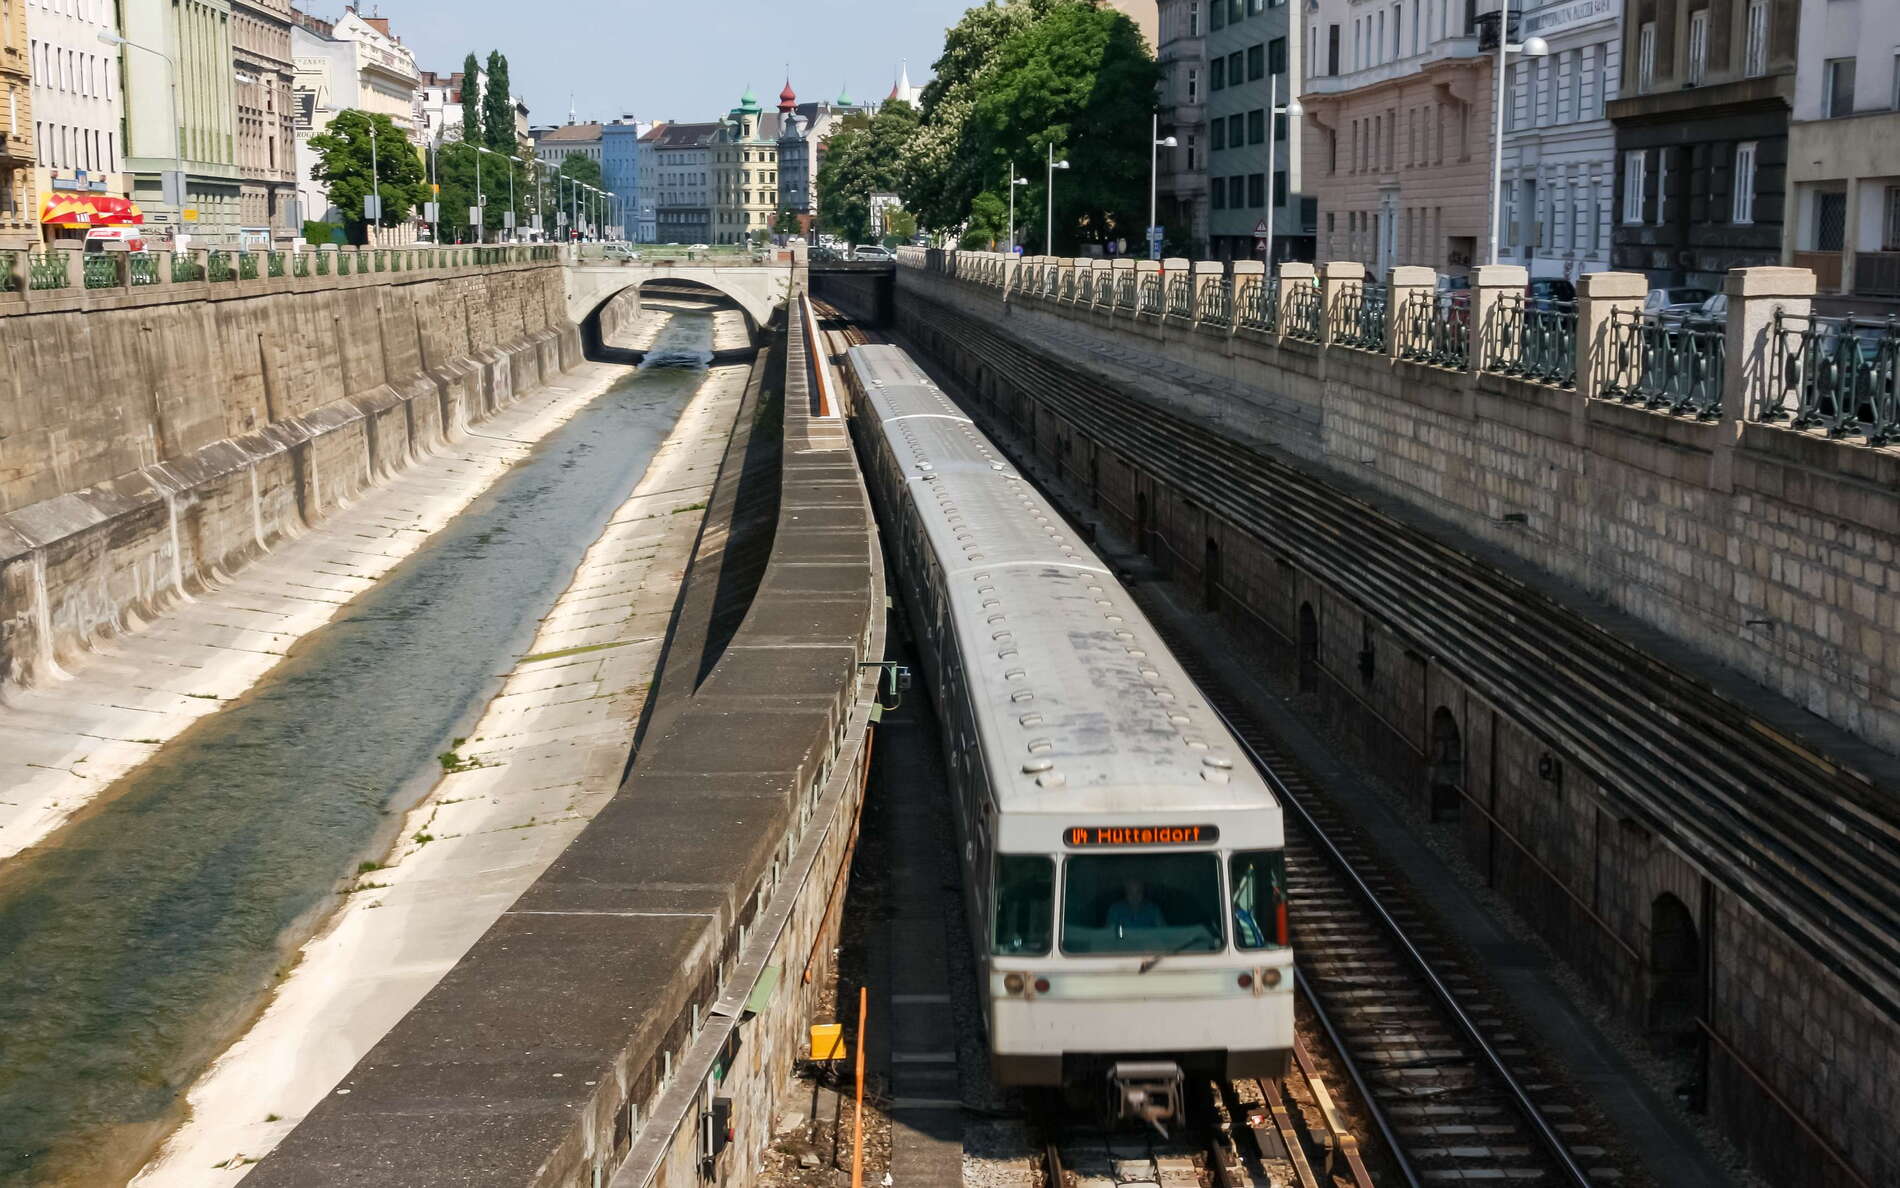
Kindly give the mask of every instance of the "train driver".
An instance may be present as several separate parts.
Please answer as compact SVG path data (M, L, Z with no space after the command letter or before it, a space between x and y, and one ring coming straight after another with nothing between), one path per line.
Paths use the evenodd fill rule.
M1166 927L1166 922L1157 905L1146 898L1144 882L1137 879L1125 880L1123 898L1111 904L1106 913L1105 925L1119 937L1125 936L1129 930L1148 930Z

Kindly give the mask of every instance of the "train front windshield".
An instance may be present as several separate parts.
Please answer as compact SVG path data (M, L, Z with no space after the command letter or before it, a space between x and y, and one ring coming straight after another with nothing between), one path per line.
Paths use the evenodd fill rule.
M1068 954L1181 953L1218 951L1223 947L1223 911L1219 856L1211 852L1074 855L1065 861L1061 947Z

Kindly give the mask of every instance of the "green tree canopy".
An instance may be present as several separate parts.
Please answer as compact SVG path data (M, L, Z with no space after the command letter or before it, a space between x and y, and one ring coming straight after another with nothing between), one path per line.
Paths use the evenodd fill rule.
M903 192L908 206L928 228L947 229L962 225L978 195L1006 184L1011 174L1031 180L1017 195L1019 233L1042 249L1046 152L1071 161L1071 169L1057 176L1055 211L1056 251L1071 250L1077 240L1139 239L1146 215L1147 139L1157 67L1137 28L1126 16L1088 0L995 0L971 11L948 33L936 80L924 91L922 128L906 149Z
M482 122L484 137L477 143L485 143L493 152L517 156L521 150L517 135L507 58L497 50L492 50L487 60L487 81L482 103Z
M310 176L325 184L332 204L340 211L352 244L367 242L363 199L374 191L383 199L379 226L396 226L407 222L427 194L424 171L414 146L386 115L346 109L336 114L325 131L310 138L309 146L319 156Z
M774 219L771 230L776 234L791 235L799 234L800 224L797 214L788 207L781 207Z
M1007 202L992 191L983 191L971 201L966 226L957 246L971 250L991 250L1005 238L1008 215Z
M871 234L870 200L873 193L898 191L902 175L902 156L917 127L917 113L908 103L898 101L886 103L873 118L857 113L845 118L831 135L818 178L820 216L827 230L855 244L869 241Z
M479 61L472 50L465 58L461 91L462 127L462 140L472 144L484 143L482 116L482 96L479 78Z
M895 208L887 211L884 218L885 232L882 242L886 247L895 247L908 242L914 238L917 232L918 223L915 215L905 209Z

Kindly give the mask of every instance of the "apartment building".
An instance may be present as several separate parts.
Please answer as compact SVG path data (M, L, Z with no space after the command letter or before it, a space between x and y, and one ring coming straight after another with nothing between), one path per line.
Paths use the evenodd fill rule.
M712 232L712 213L710 204L712 141L722 128L719 123L667 123L655 147L656 185L656 241L681 244L709 243Z
M614 232L630 242L651 242L641 239L641 201L639 192L643 157L650 155L651 147L646 138L654 129L652 121L642 121L631 115L624 115L603 125L601 131L601 155L603 187L615 196Z
M5 101L4 123L0 125L0 250L30 248L40 243L34 170L35 162L31 64L25 0L0 0L0 99Z
M1421 265L1456 274L1481 261L1488 247L1494 76L1480 31L1486 11L1495 36L1497 4L1462 0L1315 0L1304 33L1304 186L1318 206L1317 259L1361 261L1381 276L1396 265Z
M1542 57L1514 57L1507 70L1502 166L1503 211L1499 260L1525 265L1533 277L1560 277L1574 281L1581 274L1609 269L1613 216L1615 130L1604 111L1617 96L1621 69L1622 0L1558 0L1513 15L1513 41L1542 37L1550 51Z
M712 243L743 243L757 232L768 232L779 208L778 143L784 117L780 112L764 112L750 89L722 123L712 142Z
M137 225L142 218L130 200L123 164L122 123L125 115L115 48L103 38L119 35L117 11L109 0L14 0L11 7L25 10L31 75L32 138L38 165L31 178L38 195L38 204L21 212L36 220L44 240L83 239L94 226Z
M230 0L179 0L166 4L125 4L120 15L126 44L118 51L125 119L124 168L131 178L131 196L142 209L147 228L161 235L188 235L192 244L236 245L242 225L243 172L239 164Z
M1174 137L1177 147L1159 149L1157 181L1157 218L1165 230L1165 251L1197 258L1208 256L1208 177L1206 169L1208 68L1206 42L1207 8L1227 0L1161 0L1158 11L1157 60L1162 74L1156 97L1161 138Z
M325 130L339 111L351 109L384 115L417 146L424 144L420 97L421 75L411 51L392 33L388 19L360 17L353 8L334 24L293 9L292 43L295 171L304 218L340 222L344 213L333 208L323 184L310 176L319 159L309 147L310 137ZM415 225L373 228L373 241L380 245L399 245L414 241Z
M1622 35L1624 63L1619 97L1606 104L1617 137L1615 219L1611 264L1618 270L1646 273L1654 282L1720 289L1728 269L1778 263L1781 256L1801 0L1625 0ZM1814 0L1813 8L1828 8L1848 0Z
M1889 312L1900 299L1900 6L1889 0L1830 0L1801 7L1788 160L1790 211L1783 233L1783 261L1815 270L1819 292L1851 299L1841 303L1860 312Z
M1286 118L1269 110L1286 105L1299 64L1290 32L1297 7L1282 0L1215 0L1210 6L1206 48L1208 67L1207 115L1208 239L1210 254L1222 258L1255 258L1266 245L1255 233L1271 217L1275 260L1313 258L1311 207L1298 202L1302 151L1290 136Z
M291 12L288 0L230 0L237 133L237 158L242 178L240 194L240 236L257 247L301 233L301 216L296 198L295 145L292 92L294 69L291 47Z

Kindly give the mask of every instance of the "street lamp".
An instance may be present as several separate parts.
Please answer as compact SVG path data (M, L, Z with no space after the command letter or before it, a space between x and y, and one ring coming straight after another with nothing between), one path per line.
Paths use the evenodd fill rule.
M478 155L476 161L476 204L474 221L476 225L478 244L486 242L485 211L485 202L483 197L481 181L481 156L493 152L478 144L472 145Z
M1014 193L1016 188L1029 184L1027 178L1013 177L1013 166L1010 171L1012 175L1009 185L1009 224L1008 239L1006 245L1006 253L1013 255L1015 250L1014 229Z
M1159 138L1158 117L1157 113L1152 116L1151 137L1151 163L1150 218L1146 233L1148 238L1150 259L1160 259L1160 246L1157 222L1158 148L1162 147L1177 148L1178 142L1174 136Z
M1508 43L1510 0L1501 0L1499 17L1494 116L1492 166L1490 247L1489 262L1494 265L1499 263L1499 248L1502 205L1502 135L1503 131L1507 54L1516 53L1523 57L1543 57L1550 52L1545 39L1533 36L1517 46Z
M511 167L509 174L510 237L512 242L519 242L519 219L515 201L514 180L515 172ZM509 155L508 160L518 165L526 165L525 161L517 156Z
M1272 249L1275 218L1274 191L1276 138L1273 123L1274 117L1283 115L1287 118L1289 141L1294 134L1292 123L1303 115L1303 109L1296 98L1292 98L1283 106L1277 102L1277 74L1270 77L1267 138L1268 146L1266 177L1267 190L1265 223L1268 231L1262 249L1267 272L1271 274L1273 267Z
M1048 163L1047 167L1046 196L1047 207L1044 250L1046 255L1053 255L1052 229L1053 225L1053 172L1058 169L1065 170L1070 169L1070 163L1065 159L1057 162L1053 156L1053 142L1047 148Z
M173 158L176 168L175 194L166 195L164 182L161 176L161 201L172 200L179 209L181 226L183 221L182 214L186 200L185 185L185 173L182 141L183 115L178 88L178 71L176 61L166 52L130 40L110 30L100 30L97 35L99 41L108 45L136 48L159 57L167 64L173 111Z

